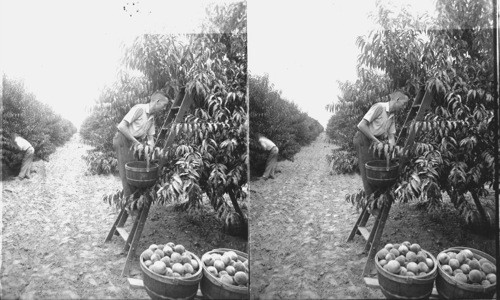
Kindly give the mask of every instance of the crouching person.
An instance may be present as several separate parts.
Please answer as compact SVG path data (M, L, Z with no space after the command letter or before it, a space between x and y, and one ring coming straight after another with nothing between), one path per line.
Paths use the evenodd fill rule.
M32 145L25 139L18 135L19 134L14 133L13 135L15 144L17 145L19 151L24 152L21 169L19 175L14 179L22 180L25 178L30 180L30 175L35 151Z

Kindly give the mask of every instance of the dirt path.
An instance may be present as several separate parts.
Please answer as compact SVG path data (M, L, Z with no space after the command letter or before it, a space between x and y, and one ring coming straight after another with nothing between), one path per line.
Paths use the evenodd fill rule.
M148 295L143 291L130 291L123 286L124 279L119 276L125 260L116 238L112 243L102 244L115 216L114 210L101 200L103 193L112 191L120 187L118 179L113 176L85 176L85 162L80 158L89 147L83 146L76 135L65 146L57 150L50 158L49 164L39 160L36 164L37 173L30 180L16 181L4 181L3 185L2 298L57 298L61 299L90 298L144 298Z
M149 298L143 290L131 290L121 273L125 260L122 241L117 238L108 243L102 243L117 215L116 211L101 200L102 194L112 192L121 186L115 176L84 176L86 166L81 157L89 147L82 144L76 134L72 140L53 154L48 163L41 161L35 163L36 172L31 180L2 182L2 237L1 281L2 299L130 299ZM361 184L359 176L329 175L325 158L333 146L324 142L322 137L301 151L294 162L280 162L278 166L281 171L275 180L252 182L250 213L251 257L251 284L254 297L263 299L348 298L381 298L382 292L365 287L361 275L366 258L360 252L364 245L360 236L350 243L345 241L359 213L343 199L345 194L356 191ZM449 208L437 216L430 215L407 205L394 205L381 242L409 240L421 243L422 247L434 254L451 246L469 246L495 255L495 242L467 232L460 224L454 210ZM247 245L245 240L223 234L212 212L197 218L167 207L153 205L137 249L145 249L149 244L170 241L183 244L188 249L199 256L215 248L231 248L246 252ZM130 276L140 278L138 267L135 263Z
M326 159L334 145L326 143L323 134L309 146L303 148L295 157L295 162L286 161L278 163L279 172L274 180L251 181L250 233L251 265L251 289L254 299L320 299L331 298L344 299L349 298L364 299L385 298L380 290L368 288L364 283L362 273L366 260L366 255L362 253L365 241L357 235L352 242L346 242L348 236L359 215L355 208L345 201L345 194L356 192L362 187L360 175L330 175ZM400 243L406 240L417 243L435 255L452 246L474 247L495 256L495 241L472 233L465 229L454 208L448 205L438 214L432 215L414 205L397 203L393 205L381 241L381 247L387 243Z
M252 294L259 295L260 299L284 299L367 298L376 298L383 297L382 292L364 287L361 275L366 258L356 255L363 245L360 240L350 243L345 242L350 231L358 216L356 210L344 200L345 194L356 191L361 185L361 180L358 175L346 176L329 176L326 155L332 150L332 145L324 142L324 135L322 135L309 146L303 148L295 157L295 162L285 161L278 164L279 172L274 180L251 182L251 226Z
M1 283L2 299L130 299L149 298L144 290L134 290L129 288L126 278L121 276L126 257L122 251L124 242L115 236L109 244L104 241L117 215L115 210L102 201L102 195L119 189L121 185L116 176L84 176L86 168L85 162L81 157L89 147L82 144L77 133L66 145L58 149L50 158L49 162L37 161L34 166L37 171L30 180L17 181L9 180L2 182L2 198L3 210ZM185 245L187 249L200 256L204 253L215 248L231 248L244 251L246 246L245 241L222 234L213 218L206 216L198 220L190 220L184 213L174 211L172 207L159 207L153 205L138 247L138 253L153 243L164 243L171 241ZM131 275L137 278L141 277L138 265L134 265Z

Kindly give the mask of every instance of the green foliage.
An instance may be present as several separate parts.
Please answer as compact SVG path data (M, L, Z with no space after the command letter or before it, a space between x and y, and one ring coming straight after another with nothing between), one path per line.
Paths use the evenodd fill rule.
M275 143L279 149L279 155L281 159L286 159L293 160L294 155L300 151L301 146L307 145L314 141L323 130L323 126L318 121L313 119L299 109L296 104L281 97L281 92L274 89L273 85L270 83L267 75L264 76L250 76L249 82L250 96L250 164L252 173L262 173L265 167L265 163L267 158L267 153L262 151L256 137L257 132L264 135Z
M2 162L8 168L12 170L17 170L20 166L23 156L18 150L17 146L13 140L12 134L17 133L31 144L35 150L35 156L41 159L47 160L50 154L54 152L57 147L62 145L72 137L77 130L75 126L68 120L64 119L53 111L51 107L37 100L35 96L27 91L22 82L10 79L4 75L2 79L3 91L1 106L2 118L1 139L2 153Z
M354 173L358 168L358 158L355 154L355 152L342 150L337 148L333 149L331 154L327 156L327 160L329 164L330 171L330 175L337 174Z
M113 151L104 152L98 151L94 149L89 151L83 158L88 163L88 169L87 173L93 175L97 175L114 173L118 173L117 160Z
M493 74L494 58L491 1L473 1L469 0L451 1L438 0L437 4L438 16L435 20L413 17L404 11L395 18L388 18L390 12L379 3L378 20L385 30L374 30L366 37L357 39L361 52L359 64L380 69L390 78L392 88L403 88L413 96L421 90L432 93L433 101L424 121L417 124L418 128L415 145L410 151L410 161L403 171L398 182L394 187L396 198L402 201L418 201L430 208L438 206L442 200L442 192L446 191L454 204L467 222L480 222L483 228L490 228L494 222L483 206L483 200L488 194L487 186L494 183L495 128L493 120L493 110L496 106Z
M172 99L179 97L193 97L194 103L182 122L169 124L163 124L167 114L156 117L158 137L153 161L157 160L163 164L160 176L155 186L143 192L137 200L121 198L118 193L105 198L110 204L125 205L141 205L147 194L152 200L162 204L175 203L186 209L196 210L200 207L205 195L224 222L247 231L247 212L241 208L245 202L247 194L244 188L247 181L247 108L246 85L247 79L246 38L246 5L237 2L220 8L212 7L208 10L213 14L212 20L220 20L223 13L231 12L227 19L232 21L231 30L214 21L206 27L212 31L206 34L188 35L140 35L125 50L123 61L124 67L129 70L143 74L141 84L130 82L100 99L100 103L108 101L110 105L96 106L94 114L100 116L109 116L113 122L119 123L129 108L121 103L116 103L122 90L126 88L139 91L131 94L130 98L137 98L144 90L147 96L158 90L162 90ZM169 131L175 131L176 136L172 147L164 147ZM107 137L113 135L117 130L113 127L99 127ZM99 122L89 122L89 127L99 126ZM138 102L147 103L147 99L138 99ZM110 109L114 104L119 110Z

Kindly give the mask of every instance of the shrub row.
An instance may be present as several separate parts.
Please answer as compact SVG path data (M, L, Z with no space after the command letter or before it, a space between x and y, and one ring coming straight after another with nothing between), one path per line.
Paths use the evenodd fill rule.
M77 130L75 126L68 120L64 119L53 111L52 108L36 99L35 95L26 90L22 81L11 79L4 75L2 79L3 91L3 96L0 109L2 113L1 143L2 151L1 149L2 166L5 174L16 173L20 167L23 156L23 153L18 152L17 147L13 140L12 134L16 133L31 143L35 150L35 157L46 160L55 151L56 147L60 146L70 139Z
M270 82L267 74L265 76L250 76L249 82L250 104L250 141L249 145L250 155L250 165L252 174L259 174L264 170L267 155L261 150L256 137L257 133L264 135L275 143L280 150L279 157L280 160L286 159L293 160L294 155L300 151L301 146L307 145L314 141L324 129L319 122L300 110L296 104L283 98L280 91L276 90Z

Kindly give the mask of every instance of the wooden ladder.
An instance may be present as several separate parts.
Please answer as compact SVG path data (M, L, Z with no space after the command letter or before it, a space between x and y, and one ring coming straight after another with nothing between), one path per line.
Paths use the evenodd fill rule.
M388 199L387 204L382 207L380 211L375 217L374 223L371 230L366 227L369 217L373 214L368 210L368 205L364 206L362 212L354 226L346 242L352 241L356 234L362 235L366 242L363 253L368 253L368 258L362 274L368 286L374 286L374 278L368 277L376 274L374 258L379 246L380 239L382 235L393 201L392 196L387 189L384 194ZM420 127L416 128L415 123L422 121L426 111L430 108L430 104L432 100L431 91L427 90L422 86L414 102L407 115L403 126L398 136L397 141L403 136L403 132L408 133L403 150L404 155L399 162L399 174L401 174L404 166L408 161L409 158L406 155L413 145L417 134Z
M124 268L121 274L123 276L128 276L130 267L133 261L139 240L141 236L150 208L152 200L150 197L149 193L143 193L148 189L137 189L136 192L144 195L145 199L143 207L139 209L138 214L135 219L129 235L124 226L129 215L125 208L122 208L119 214L105 240L105 242L109 242L114 235L119 235L125 241L124 252L128 251L127 258ZM185 114L193 102L193 95L190 93L186 93L184 89L182 89L177 96L170 108L167 116L162 127L159 132L155 141L155 145L168 130L168 136L163 146L163 150L171 146L175 138L176 133L173 126L169 127L165 125L180 123L183 119ZM160 171L163 165L160 161Z
M374 223L371 230L366 227L369 218L372 214L368 208L368 204L363 208L362 212L350 234L347 240L348 242L352 240L356 234L360 234L366 241L365 247L362 253L368 253L368 259L366 263L362 274L364 277L375 274L374 261L373 259L379 246L380 239L388 217L392 201L392 197L389 193L385 193L389 200L387 205L384 205L375 217Z

